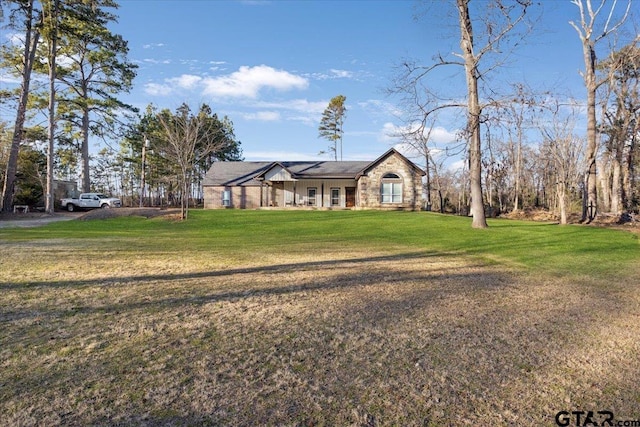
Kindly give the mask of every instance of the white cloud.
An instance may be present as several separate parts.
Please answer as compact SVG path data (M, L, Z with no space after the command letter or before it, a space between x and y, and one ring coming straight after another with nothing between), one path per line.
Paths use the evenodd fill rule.
M177 77L166 78L162 83L149 83L145 85L145 92L150 95L159 96L166 96L174 94L179 88L186 91L196 92L215 97L224 97L237 98L242 97L251 99L257 97L261 90L268 88L284 91L295 89L305 89L308 85L308 80L284 71L262 65L254 67L243 66L237 71L221 77L203 77L191 74L183 74ZM315 103L310 103L305 100L288 101L286 105L278 104L258 104L253 107L273 109L277 108L301 111L307 111L311 109L315 114L320 107ZM318 111L322 112L326 105ZM269 119L273 120L272 114Z
M262 111L254 113L246 113L242 115L245 120L266 121L264 122L271 121L280 121L281 117L280 113L275 111Z
M184 74L178 77L172 78L165 80L169 83L176 85L181 88L189 90L195 88L203 79L199 76Z
M279 102L257 102L251 106L258 108L264 108L284 110L289 110L303 113L314 114L321 114L328 105L328 101L311 102L305 99L295 99Z
M331 69L330 71L332 75L336 78L351 78L353 77L353 73L349 71L343 70Z
M441 126L437 126L433 128L430 136L431 140L436 143L446 144L458 141L458 135L459 131L457 130L450 131Z
M142 60L142 62L152 64L171 64L171 60L166 59L164 60L158 60L151 58L146 58Z
M213 96L239 98L237 97L256 98L261 90L266 88L270 88L282 91L286 91L294 89L306 89L308 86L308 80L302 77L264 65L254 67L242 66L236 71L226 76L203 79L204 89L204 93Z
M144 91L149 95L156 96L166 96L170 95L173 91L171 87L165 84L149 83L145 85Z
M327 105L328 101L312 102L305 99L293 99L290 100L274 102L258 101L245 103L244 106L251 109L260 110L266 110L278 112L279 116L278 120L299 122L309 126L316 127L323 112ZM244 115L244 113L239 113Z
M386 122L378 134L378 141L383 142L393 143L399 141L399 136L403 130L401 127L397 126L390 122Z
M225 61L209 61L209 66L210 64L209 70L212 71L216 71L223 70L224 68L220 66L225 65L228 63Z
M453 172L461 171L466 165L467 160L461 159L456 161L455 161L448 165L447 170Z
M398 126L392 123L388 122L383 125L383 129L381 131L381 141L399 141L402 137L403 134L416 131L418 128L417 122L409 126ZM431 131L429 138L430 142L434 144L447 144L457 142L458 130L450 131L441 126L435 126ZM425 137L428 130L424 132Z
M356 75L353 71L334 69L330 69L328 73L324 72L313 73L307 74L310 78L318 80L329 80L346 78L347 79L356 79Z
M158 47L163 47L166 45L163 43L155 43L151 44L146 44L142 46L144 50L145 49L150 49Z
M395 117L402 117L403 112L399 109L393 104L382 100L371 99L363 102L359 102L358 105L363 109L372 112L376 114L380 114L386 116L391 115Z

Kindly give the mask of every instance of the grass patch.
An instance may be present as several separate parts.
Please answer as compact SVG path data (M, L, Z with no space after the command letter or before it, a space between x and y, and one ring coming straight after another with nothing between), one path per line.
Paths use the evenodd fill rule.
M493 220L488 230L471 230L469 219L414 212L342 211L192 211L188 222L128 217L105 220L60 222L36 229L0 229L0 425L551 425L558 410L613 410L617 419L640 419L639 313L640 247L635 234L588 227Z

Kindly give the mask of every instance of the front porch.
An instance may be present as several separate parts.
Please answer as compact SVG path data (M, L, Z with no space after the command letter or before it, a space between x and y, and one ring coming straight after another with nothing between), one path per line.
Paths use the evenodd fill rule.
M288 181L263 181L261 191L262 196L261 207L282 208L304 208L349 209L357 207L356 180L290 180Z

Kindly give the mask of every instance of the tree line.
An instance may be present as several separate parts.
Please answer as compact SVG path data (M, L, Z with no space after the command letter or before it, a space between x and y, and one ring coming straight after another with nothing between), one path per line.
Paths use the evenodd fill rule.
M2 7L2 27L14 34L13 41L5 41L0 48L0 67L21 82L17 89L3 89L0 93L0 107L16 116L13 125L0 120L0 164L2 188L1 209L6 212L15 204L39 204L43 199L46 212L54 212L53 183L55 179L73 179L80 175L80 192L101 191L118 194L133 201L182 206L183 218L187 215L189 200L194 198L204 175L213 160L241 160L240 142L235 138L232 122L226 117L219 118L207 104L194 111L184 104L173 112L150 105L144 113L121 101L122 96L132 89L137 67L128 58L128 41L110 31L109 25L117 20L117 3L111 0L6 0ZM93 157L89 149L89 138L119 142L117 149L110 144Z
M509 52L526 42L533 32L535 2L528 0L478 2L451 0L459 31L459 50L444 54L437 51L430 62L405 60L389 92L400 97L406 125L397 135L422 156L427 173L425 187L427 209L473 215L473 227L487 227L486 215L538 208L550 209L564 224L570 214L578 211L583 222L591 222L599 212L617 215L637 213L640 202L639 93L640 52L638 32L627 30L632 2L572 0L577 18L568 22L576 32L576 46L581 46L585 65L581 73L585 90L583 99L577 99L517 82L495 84ZM13 112L15 123L0 122L0 170L2 181L2 210L9 211L16 200L24 202L44 197L47 212L53 211L52 180L80 177L81 191L97 190L122 195L126 204L180 205L186 218L190 200L201 198L201 182L212 161L242 160L242 152L229 117L218 117L207 104L194 111L185 103L174 111L149 105L143 113L119 99L132 88L137 66L128 60L127 41L107 29L116 19L117 3L111 0L8 0L3 3L2 25L15 33L19 43L2 43L0 66L21 81L17 89L0 91L0 109ZM335 161L341 154L345 96L333 97L320 122L319 136L328 140ZM438 146L433 137L441 113L451 109L462 111L465 124L459 128L459 145ZM431 82L452 66L463 70L465 89L462 95L435 91ZM91 157L89 137L115 142ZM464 154L464 167L453 170L447 167L448 156ZM586 116L586 129L581 129L581 118ZM424 2L430 8L437 3Z
M529 88L525 83L504 84L499 75L510 53L526 43L539 17L531 13L537 4L527 0L472 3L468 0L456 0L454 6L459 28L460 51L451 53L436 53L429 63L408 59L404 61L388 91L393 95L399 94L406 124L396 135L421 155L428 173L426 186L426 208L473 215L473 227L485 228L487 214L542 208L552 211L565 223L570 212L579 211L583 222L592 222L598 213L621 215L637 213L640 202L639 151L638 145L640 104L639 87L640 58L639 37L632 25L628 25L632 2L570 0L576 11L575 19L567 22L577 33L576 46L582 48L585 69L580 73L585 87L585 102L549 90ZM458 136L459 145L438 146L433 137L440 114L453 109L461 111L467 119ZM437 92L432 83L443 77L442 70L456 67L462 69L466 84L466 93L457 96L447 92ZM445 162L449 153L465 154L464 167L455 170L447 169ZM579 118L586 116L586 129L580 129Z

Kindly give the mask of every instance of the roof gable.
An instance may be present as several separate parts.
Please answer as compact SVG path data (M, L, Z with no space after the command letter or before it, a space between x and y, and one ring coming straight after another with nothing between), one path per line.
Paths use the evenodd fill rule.
M377 166L388 158L392 156L396 156L397 157L407 164L422 176L427 174L418 166L394 148L391 148L377 159L370 163L358 174L357 178L363 175L368 173L369 171Z
M293 177L291 172L279 162L274 163L268 168L263 172L256 176L255 178L259 180L274 181L291 181L295 180Z

